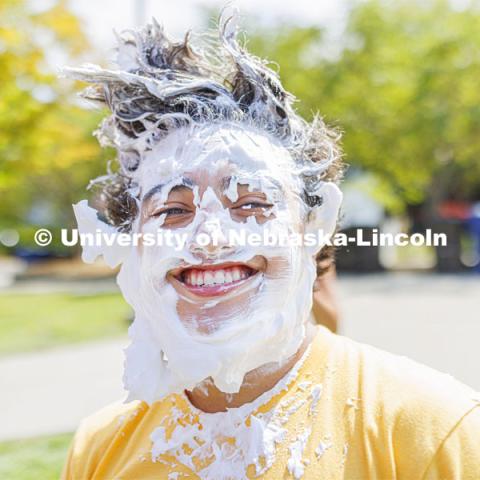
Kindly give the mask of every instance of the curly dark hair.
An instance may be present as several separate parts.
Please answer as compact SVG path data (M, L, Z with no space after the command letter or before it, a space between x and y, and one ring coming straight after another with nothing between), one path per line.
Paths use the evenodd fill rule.
M252 55L239 45L233 17L220 19L218 31L195 35L189 32L181 42L172 41L155 20L140 31L127 30L118 36L117 61L119 68L115 70L103 69L94 65L65 69L67 75L93 84L82 93L85 98L108 106L112 113L102 123L96 133L102 146L114 146L118 152L117 162L120 168L97 181L101 189L102 215L106 221L124 231L129 231L138 211L138 190L135 180L135 173L141 161L141 155L172 130L186 126L225 122L246 124L277 138L295 159L304 187L302 196L307 208L316 206L323 200L315 193L323 181L340 182L343 172L339 132L326 126L318 115L309 123L294 111L294 97L284 89L277 74L267 66L267 62ZM332 262L334 249L325 246L318 255L318 275L327 270Z

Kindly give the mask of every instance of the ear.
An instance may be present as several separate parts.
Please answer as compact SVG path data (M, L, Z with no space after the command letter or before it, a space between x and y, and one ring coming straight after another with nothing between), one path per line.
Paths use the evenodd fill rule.
M73 205L72 204L77 223L79 236L86 234L94 239L92 242L88 241L82 247L82 260L86 263L93 263L98 256L103 256L105 262L111 269L125 261L130 251L129 247L120 245L116 240L109 246L104 238L104 235L114 238L119 234L118 230L114 227L98 219L97 211L89 206L87 200L83 200ZM101 243L96 245L95 241L97 234L101 237Z
M334 233L343 196L337 185L331 182L323 182L314 194L322 198L321 204L312 208L308 215L305 228L305 233L312 234L318 237L319 241L313 246L306 247L313 255L317 254L325 244L327 239Z

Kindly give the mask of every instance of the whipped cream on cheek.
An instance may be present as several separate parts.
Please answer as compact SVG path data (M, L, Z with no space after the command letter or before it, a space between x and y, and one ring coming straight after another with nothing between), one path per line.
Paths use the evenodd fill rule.
M187 233L189 240L184 250L178 253L173 246L132 248L118 275L118 283L126 299L135 310L135 319L129 330L131 343L126 352L124 381L130 399L140 399L150 403L168 394L192 388L210 376L220 390L229 393L238 391L247 372L267 363L283 361L296 352L304 338L304 326L311 308L311 289L316 276L313 252L304 247L234 247L223 245L216 249L201 250L193 241L199 232L215 233L221 237L230 229L261 233L265 227L277 234L298 231L302 204L296 197L287 198L293 192L300 192L298 181L292 173L294 166L288 152L272 139L245 128L228 126L211 126L190 130L180 130L170 134L153 151L144 154L138 173L137 181L143 193L161 183L159 204L165 202L171 189L205 166L211 172L228 173L232 178L225 193L232 201L236 201L238 183L247 184L251 190L261 190L273 206L270 218L260 225L252 215L244 223L233 220L211 186L193 187L196 215L188 225L175 229L176 233ZM163 215L140 224L138 218L133 230L156 233L166 219ZM331 208L336 219L339 205L337 200L330 205L324 201L323 208ZM264 259L258 270L251 265L254 258Z

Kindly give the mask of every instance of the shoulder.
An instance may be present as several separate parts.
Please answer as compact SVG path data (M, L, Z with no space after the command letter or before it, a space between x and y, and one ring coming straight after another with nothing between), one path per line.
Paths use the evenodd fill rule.
M349 376L354 378L366 399L372 404L380 404L406 417L420 418L431 415L438 417L448 418L452 416L457 418L479 403L478 393L470 387L457 380L451 376L403 356L396 355L371 346L353 341L344 337L337 336L336 340L341 346L341 361Z
M76 432L70 448L67 461L64 468L63 477L64 479L90 478L101 459L122 429L124 424L131 419L135 418L145 412L148 408L147 404L137 401L126 403L119 401L107 406L82 420Z
M414 478L420 471L424 472L436 456L445 459L445 452L441 453L446 444L446 440L452 436L451 444L480 445L480 430L478 426L480 407L480 395L471 388L450 376L407 358L389 353L338 335L331 335L328 339L328 361L335 365L337 380L335 384L345 397L355 397L359 400L358 421L352 426L358 438L362 438L373 447L382 447L390 444L397 468L408 478ZM462 436L454 433L461 425Z
M101 442L112 438L122 426L126 419L133 415L137 415L139 411L149 408L145 403L137 401L126 403L119 401L111 404L99 410L93 414L85 418L80 424L75 436L76 443L80 443L84 441L89 441L94 438L96 442Z
M397 412L408 407L409 411L404 413L418 414L419 410L428 409L430 412L460 414L470 409L480 401L478 392L449 375L403 356L393 354L366 344L360 343L342 336L329 333L323 341L327 343L326 361L340 371L342 377L351 389L356 387L370 405L387 406Z

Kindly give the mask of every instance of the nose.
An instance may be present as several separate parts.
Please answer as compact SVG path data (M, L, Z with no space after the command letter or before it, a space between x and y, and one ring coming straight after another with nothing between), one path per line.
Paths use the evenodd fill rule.
M223 232L220 219L215 217L209 217L200 225L190 246L190 252L198 258L205 260L214 260L230 254L234 252L235 248L229 244L228 239Z

